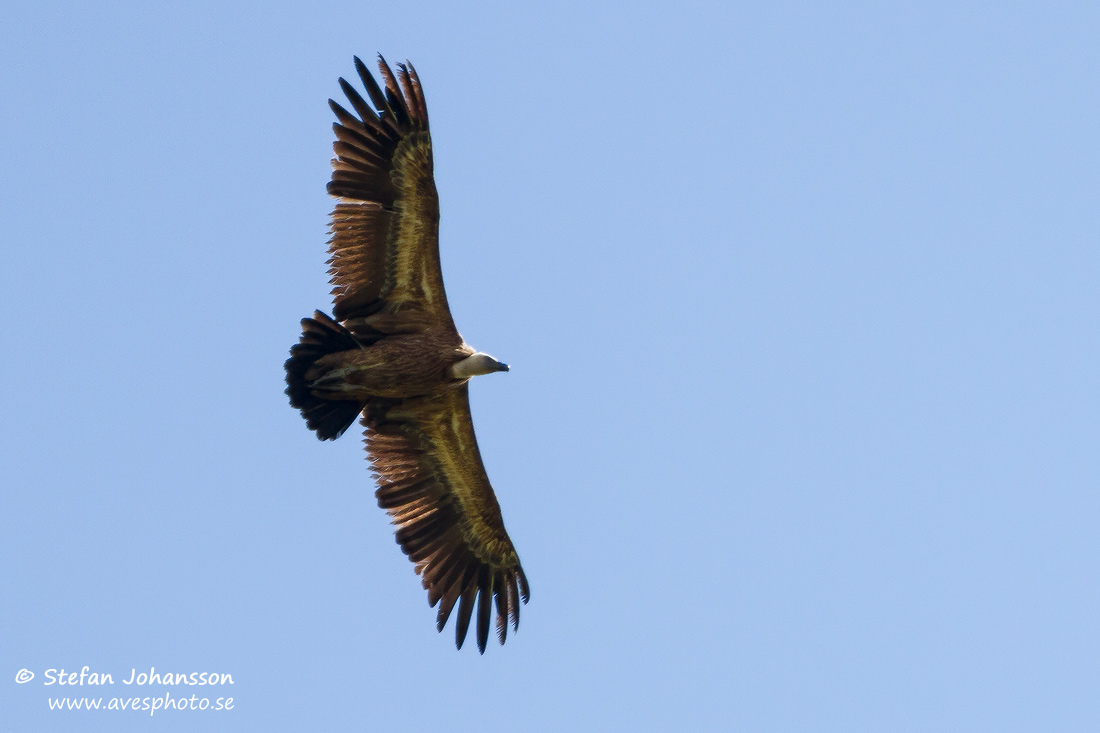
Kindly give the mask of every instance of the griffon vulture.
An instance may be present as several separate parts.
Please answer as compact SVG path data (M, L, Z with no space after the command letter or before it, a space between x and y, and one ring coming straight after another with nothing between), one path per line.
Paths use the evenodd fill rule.
M396 526L396 540L415 565L432 607L438 604L437 627L441 632L457 603L456 644L461 648L477 603L477 644L483 654L495 605L497 638L504 644L509 619L518 630L520 602L529 600L528 584L479 454L470 413L467 382L473 376L508 370L508 366L466 344L454 325L445 295L438 250L439 211L425 98L414 67L399 63L396 76L380 55L381 88L358 57L353 61L374 108L343 77L338 81L356 115L329 99L336 116L333 173L328 192L338 200L331 215L330 270L334 302L332 319L320 311L302 321L303 332L285 364L288 398L320 440L337 439L359 416L377 489L376 498Z

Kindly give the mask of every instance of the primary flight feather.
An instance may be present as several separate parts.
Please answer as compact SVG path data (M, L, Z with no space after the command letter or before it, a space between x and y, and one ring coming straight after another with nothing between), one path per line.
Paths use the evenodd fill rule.
M434 180L427 110L420 81L412 64L398 64L396 75L380 56L381 87L358 57L353 60L370 102L342 78L338 81L355 114L329 99L336 117L333 174L327 190L338 200L331 216L330 265L334 303L332 318L319 311L302 321L303 332L285 364L290 401L321 440L337 439L358 417L365 430L366 447L378 488L375 496L397 526L396 540L414 563L432 607L438 604L437 627L441 632L457 604L456 645L461 649L476 607L477 646L483 654L495 609L497 638L504 644L509 621L518 629L520 602L527 603L529 587L480 456L470 414L467 382L472 376L508 370L507 365L466 345L453 323L444 291L438 248L439 205Z

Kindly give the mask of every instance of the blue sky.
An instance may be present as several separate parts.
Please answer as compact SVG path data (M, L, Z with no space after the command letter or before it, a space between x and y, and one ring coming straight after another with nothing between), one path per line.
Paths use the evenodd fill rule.
M950 3L552 4L301 3L65 4L15 2L0 12L0 306L4 315L0 538L5 581L0 610L0 708L9 726L30 730L684 730L1094 730L1100 722L1100 386L1100 89L1100 11L1094 3ZM321 445L284 398L282 365L303 316L330 305L325 267L331 111L338 78L378 52L417 65L432 117L444 272L454 316L467 341L513 365L511 373L476 379L471 396L480 447L533 590L518 633L481 656L434 631L434 613L378 506L357 434ZM232 673L233 687L198 690L236 699L232 711L49 712L47 697L131 695L121 687L44 687L45 670L83 668L125 679L132 670Z

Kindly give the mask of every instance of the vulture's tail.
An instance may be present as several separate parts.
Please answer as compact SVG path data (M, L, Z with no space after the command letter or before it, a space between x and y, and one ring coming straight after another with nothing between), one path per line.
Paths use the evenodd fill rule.
M315 311L313 317L301 320L303 331L299 342L290 348L291 357L285 362L287 387L286 392L293 407L300 410L310 429L316 432L318 438L322 440L332 440L342 435L358 416L364 406L357 400L332 400L318 397L309 385L315 377L306 377L318 359L328 354L357 349L361 346L347 329L320 311Z

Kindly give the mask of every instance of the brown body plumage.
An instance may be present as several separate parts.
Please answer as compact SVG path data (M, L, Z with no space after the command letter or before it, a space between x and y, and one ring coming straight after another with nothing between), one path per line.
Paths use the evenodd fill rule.
M381 88L357 57L355 65L377 112L344 79L339 81L358 117L329 100L337 117L334 170L328 191L339 199L332 214L330 250L334 302L333 319L320 312L302 321L303 333L286 363L288 397L320 439L336 439L359 417L365 429L368 455L378 484L377 500L397 524L396 540L414 563L433 607L438 603L437 626L440 631L457 604L456 643L461 648L477 604L477 644L483 653L495 605L498 640L505 641L509 617L517 629L520 603L528 601L528 585L480 457L470 416L467 382L474 375L507 370L507 366L465 344L451 319L438 260L438 210L426 106L416 70L400 64L397 76L380 57Z
M455 363L476 353L452 331L426 331L418 333L393 335L362 348L329 354L317 360L311 370L306 373L307 380L312 380L314 391L336 390L331 396L338 399L352 396L364 400L376 397L404 398L430 394L449 382L448 371Z

